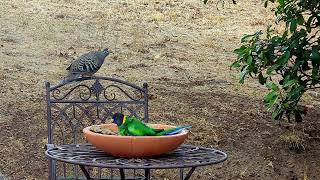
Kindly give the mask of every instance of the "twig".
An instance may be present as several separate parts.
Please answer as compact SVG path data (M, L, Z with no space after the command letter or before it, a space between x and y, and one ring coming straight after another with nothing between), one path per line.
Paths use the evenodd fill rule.
M300 71L304 76L308 77L312 77L312 76L307 74L303 71L301 67L300 66Z
M316 87L312 87L306 88L308 90L312 89L316 89L320 88L320 86Z

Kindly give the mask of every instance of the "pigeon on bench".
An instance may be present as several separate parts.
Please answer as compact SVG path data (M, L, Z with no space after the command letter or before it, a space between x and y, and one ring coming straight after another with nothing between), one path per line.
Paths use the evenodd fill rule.
M104 63L105 59L109 54L109 51L107 47L106 49L105 49L101 51L95 51L87 53L82 55L73 62L69 66L66 70L70 71L69 72L68 75L61 83L69 82L69 81L82 77L90 77L99 70L103 63Z

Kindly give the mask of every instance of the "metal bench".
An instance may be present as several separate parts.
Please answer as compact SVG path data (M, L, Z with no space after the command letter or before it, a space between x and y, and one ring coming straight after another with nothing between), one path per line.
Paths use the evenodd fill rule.
M138 117L148 123L148 88L147 83L144 83L142 87L117 79L109 77L83 77L85 78L75 79L56 86L51 86L49 82L46 82L47 121L48 133L48 145L45 147L67 144L76 144L86 142L82 134L82 129L87 126L104 123L110 120L113 113L120 112ZM49 158L49 179L66 179L79 178L83 175L77 166L66 164L68 163L59 163ZM101 168L96 169L92 168L90 171L96 173L98 177L102 177L104 173L111 177L114 173L112 169L109 170L109 173L105 173Z

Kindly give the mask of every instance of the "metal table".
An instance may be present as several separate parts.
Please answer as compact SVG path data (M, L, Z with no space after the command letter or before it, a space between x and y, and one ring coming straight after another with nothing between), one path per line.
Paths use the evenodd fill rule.
M79 165L82 171L87 179L92 179L85 166L99 167L104 168L116 168L120 169L121 179L125 179L124 169L145 169L145 179L150 179L150 169L162 169L185 168L191 168L184 178L183 176L183 172L180 171L180 179L189 179L196 167L210 165L219 163L225 161L227 158L227 154L221 151L213 149L189 145L182 145L172 152L155 157L139 159L134 159L120 158L116 157L106 154L102 151L98 150L90 144L72 144L68 145L63 145L55 147L48 148L45 153L47 157L51 158L55 160L77 165Z

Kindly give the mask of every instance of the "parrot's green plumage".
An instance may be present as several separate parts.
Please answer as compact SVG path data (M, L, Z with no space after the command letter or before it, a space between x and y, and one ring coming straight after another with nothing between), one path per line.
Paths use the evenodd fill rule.
M123 136L155 136L170 135L177 134L179 133L185 129L192 127L190 126L182 126L173 128L163 129L155 129L150 127L145 124L140 120L137 118L132 116L128 117L122 114L118 113L115 113L113 117L113 123L117 124L119 130L119 134Z

